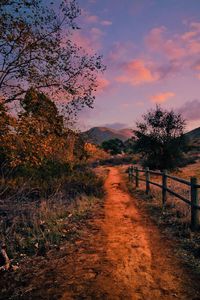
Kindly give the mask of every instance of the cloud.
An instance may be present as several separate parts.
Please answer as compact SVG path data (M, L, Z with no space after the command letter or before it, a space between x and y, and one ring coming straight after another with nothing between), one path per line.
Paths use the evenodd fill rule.
M104 20L100 19L100 17L99 16L90 14L88 11L83 9L82 12L82 18L84 23L91 24L98 24L104 26L108 26L112 25L112 21L108 20Z
M165 26L156 27L151 29L144 39L146 47L147 53L150 55L156 53L157 57L157 64L160 60L160 65L157 70L160 75L161 79L174 74L178 72L182 72L187 70L191 70L194 72L194 76L199 77L199 70L194 68L195 62L199 60L200 46L200 22L193 22L184 25L187 26L184 32L171 34Z
M112 25L112 21L108 20L102 20L100 24L104 26L111 26Z
M74 32L72 36L72 40L75 44L84 49L87 53L92 54L93 54L102 48L102 42L101 40L104 34L100 29L96 27L92 27L91 29L86 32L85 32L78 30Z
M164 93L159 93L155 95L151 96L151 98L150 98L153 103L163 103L170 99L171 98L175 96L175 94L171 92L162 92Z
M191 22L189 26L188 30L181 34L177 33L172 35L170 35L166 27L162 26L153 28L145 38L145 42L149 50L159 53L161 55L165 55L168 59L177 60L182 60L183 58L190 57L195 54L199 54L200 50L200 22Z
M95 15L86 15L84 19L86 23L97 23L99 21L99 17Z
M183 117L190 121L195 121L199 120L199 126L200 124L200 100L198 99L193 99L195 100L188 101L181 106L178 110L179 113L183 115Z
M99 76L97 79L97 86L98 84L97 90L97 94L100 94L106 91L110 88L110 81L107 79L103 77Z
M154 51L158 53L163 54L169 58L170 59L179 59L185 56L186 56L186 50L184 46L180 41L180 38L176 35L175 37L171 38L166 38L167 29L163 26L155 28L153 28L145 38L145 42L149 49L149 50Z
M128 124L124 123L116 122L114 123L107 123L102 125L102 127L108 127L109 128L118 130L123 129L129 127Z
M97 27L93 27L93 29L92 27L90 32L93 38L94 39L98 39L98 38L103 36L104 35L103 31L102 31L98 28Z
M132 42L128 41L126 42L117 42L113 43L113 44L109 53L107 57L107 59L108 63L112 62L112 64L119 65L123 60L126 61L128 56L129 57L132 54L135 48L135 46Z
M153 71L150 65L143 60L141 59L136 59L134 60L133 60L128 63L124 64L123 69L123 73L122 75L117 77L116 80L117 81L121 83L128 83L132 85L139 85L141 84L153 82L159 79L159 75L154 72Z

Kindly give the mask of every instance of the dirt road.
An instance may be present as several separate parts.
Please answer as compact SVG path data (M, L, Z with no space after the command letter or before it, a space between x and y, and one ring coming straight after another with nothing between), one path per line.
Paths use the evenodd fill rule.
M171 248L162 239L156 227L149 221L147 216L141 216L134 205L134 201L130 197L123 189L123 182L118 170L115 168L110 168L110 172L105 185L107 192L107 196L105 206L105 222L103 225L103 229L107 236L106 253L108 260L113 263L110 271L110 275L117 284L118 288L115 292L115 295L109 295L108 299L193 299L195 296L195 291L190 289L191 279L186 278L183 271L180 267L179 262L175 259Z
M130 196L126 189L125 184L118 168L111 167L105 183L106 195L105 203L100 203L91 219L85 224L83 224L83 231L81 237L70 247L66 244L57 253L53 253L49 256L47 261L42 262L40 267L37 262L37 271L27 269L29 276L33 276L22 290L20 288L21 297L11 298L14 299L47 299L80 300L84 299L93 300L159 300L186 299L195 300L200 299L198 278L193 278L192 273L184 268L175 254L175 250L157 228L150 220L147 214L139 212L134 202L138 201ZM25 269L24 274L27 273Z
M79 297L69 298L69 294L65 294L62 299L101 299L116 300L120 299L135 300L143 299L147 300L172 299L199 299L198 292L193 285L191 276L186 276L186 271L180 266L180 262L175 258L173 250L160 234L155 225L153 225L147 216L140 215L134 204L134 199L132 199L125 189L122 178L118 169L113 167L109 169L109 174L105 183L105 187L107 194L104 209L105 216L103 220L98 220L100 229L90 243L89 249L92 249L95 260L92 271L97 273L92 279L91 267L92 259L90 261L86 258L88 268L90 269L91 278L90 283L85 285L87 288L82 287L82 291L79 295Z

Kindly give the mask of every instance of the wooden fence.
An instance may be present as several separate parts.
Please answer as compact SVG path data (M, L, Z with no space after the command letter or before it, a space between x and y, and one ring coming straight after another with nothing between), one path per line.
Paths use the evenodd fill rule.
M135 168L131 166L128 168L129 180L131 183L135 178L135 188L139 188L140 181L144 181L146 184L146 194L148 195L150 192L150 185L154 185L162 189L162 206L164 207L166 203L167 199L167 193L169 193L187 204L191 206L191 229L194 231L200 229L200 200L198 196L198 190L200 187L200 183L199 185L196 177L191 177L189 181L173 176L169 175L166 171L160 172L149 170L149 168L143 169ZM181 195L180 195L173 190L168 187L168 179L170 179L188 186L190 187L190 199L187 199ZM151 174L161 177L162 183L153 182L151 179ZM145 179L140 177L140 173L144 173Z

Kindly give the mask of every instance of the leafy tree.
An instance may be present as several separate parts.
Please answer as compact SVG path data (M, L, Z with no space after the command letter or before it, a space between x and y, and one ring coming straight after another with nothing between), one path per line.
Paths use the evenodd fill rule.
M62 162L66 162L70 160L70 156L73 159L73 145L71 145L72 141L74 145L75 134L70 130L65 128L63 118L59 113L55 103L42 93L40 93L31 88L26 94L24 98L21 102L21 104L24 110L19 117L16 128L16 152L13 158L13 166L22 165L40 166L46 160L54 160Z
M2 168L6 161L9 160L9 156L11 155L12 151L12 146L14 143L15 138L14 137L13 126L15 125L15 121L14 117L11 117L8 112L6 107L5 107L4 103L0 102L0 167Z
M79 108L86 106L92 107L94 99L93 91L96 89L96 73L104 68L101 63L101 57L96 55L93 56L89 55L82 49L72 42L71 35L72 31L79 29L75 22L76 18L80 15L80 10L75 0L65 0L53 1L47 5L45 0L4 0L0 2L0 88L1 92L0 97L9 102L23 99L26 92L32 86L36 89L49 95L52 100L61 100L66 103L71 103L66 107L69 113L76 113Z
M134 149L138 152L142 154L143 160L144 165L149 167L153 169L172 169L178 166L180 162L182 157L185 144L185 140L183 135L185 127L185 121L180 114L176 113L172 110L170 111L165 110L158 106L155 109L151 110L144 115L143 116L143 121L136 123L137 129L133 131L135 136L135 145Z
M124 151L128 154L134 153L133 152L133 151L135 143L134 138L130 138L128 139L124 142L125 151L124 149Z
M115 139L111 139L103 142L101 146L104 150L112 154L112 155L121 154L124 150L124 144L120 139L116 138Z

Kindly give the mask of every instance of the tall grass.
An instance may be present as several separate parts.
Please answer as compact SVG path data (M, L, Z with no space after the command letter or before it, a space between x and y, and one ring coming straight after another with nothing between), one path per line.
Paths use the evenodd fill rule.
M101 198L104 194L103 187L103 179L97 177L95 173L86 166L81 165L69 168L69 166L61 166L55 170L55 166L51 166L42 172L39 170L18 170L8 176L1 176L0 187L0 239L6 246L9 257L14 258L26 255L45 255L46 251L52 247L58 245L65 239L71 238L77 233L72 230L73 227L70 224L84 218L90 210L97 199Z

